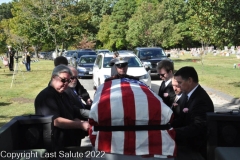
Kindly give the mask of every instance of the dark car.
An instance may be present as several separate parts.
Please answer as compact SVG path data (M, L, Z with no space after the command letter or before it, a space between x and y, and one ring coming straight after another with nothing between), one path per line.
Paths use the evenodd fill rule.
M123 53L133 53L133 51L131 50L120 50L116 51L120 54Z
M79 78L84 77L92 77L93 73L93 67L95 60L97 56L98 55L83 55L79 58L78 63L77 69L78 71L78 76Z
M86 55L97 55L96 52L90 49L80 49L82 50L77 50L72 56L70 60L70 64L76 68L77 66L77 64L81 56Z
M139 47L135 48L134 52L137 56L142 62L146 69L151 71L151 74L157 74L157 70L156 69L158 62L159 62L166 59L172 62L174 62L169 58L170 56L170 54L166 54L162 48L158 47Z
M62 55L67 58L69 64L70 64L70 60L72 56L76 51L77 53L77 50L70 50L66 52Z

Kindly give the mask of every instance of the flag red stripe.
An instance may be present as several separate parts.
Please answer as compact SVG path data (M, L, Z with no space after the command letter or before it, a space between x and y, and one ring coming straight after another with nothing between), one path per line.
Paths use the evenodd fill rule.
M98 119L99 125L111 126L111 120L105 120L109 118L105 118L107 117L111 118L111 112L110 97L111 93L109 88L111 88L111 86L112 82L111 81L104 83L104 84L101 95L98 106ZM112 132L101 132L103 131L99 132L99 136L98 139L99 143L98 144L98 148L107 152L111 152L111 146Z
M124 125L135 125L136 114L135 109L135 105L134 94L129 83L127 82L122 82L121 85L122 98L124 115ZM136 143L135 141L136 139L135 131L125 131L124 146L124 154L126 154L135 155ZM128 115L128 117L125 116Z
M147 124L152 125L157 125L161 124L161 105L160 101L156 98L154 96L152 92L145 86L140 86L145 94L146 94L148 102L149 120L152 120ZM162 140L161 131L159 130L153 131L148 131L149 149L149 154L162 154L162 145L158 145L161 144L162 144ZM152 121L153 120L155 121Z

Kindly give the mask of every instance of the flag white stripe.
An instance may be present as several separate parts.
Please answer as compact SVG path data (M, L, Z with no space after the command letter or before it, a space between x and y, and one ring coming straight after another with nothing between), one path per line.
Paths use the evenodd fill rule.
M169 111L169 107L163 102L162 98L157 95L156 93L151 90L150 90L155 97L161 102L161 113L162 111L161 116L161 124L166 124L170 121L172 113L172 112L171 108Z
M125 139L124 135L124 132L120 131L114 131L116 132L112 132L112 136L111 147L111 151L112 153L123 154L124 152L124 137Z
M162 155L171 155L174 151L175 143L166 130L162 130L161 132L162 132Z
M93 119L95 122L98 122L98 107L99 101L101 97L102 90L104 85L100 85L97 90L94 96L94 100L89 114L89 118Z
M135 104L136 118L136 119L135 125L147 125L149 120L148 104L148 100L146 94L141 90L143 89L139 89L139 84L133 83L131 83L131 88L133 92ZM142 98L139 98L140 97Z
M120 125L124 125L124 115L122 99L122 94L120 88L119 90L120 86L120 80L115 80L117 81L112 81L112 85L110 93L111 112L111 116L115 118L111 118L111 122L112 126Z
M142 155L149 154L149 149L148 145L149 147L148 136L148 131L138 131L134 132L136 133L136 155Z
M97 131L98 134L96 136L95 145L95 149L98 150L100 149L98 149L99 139L99 131Z

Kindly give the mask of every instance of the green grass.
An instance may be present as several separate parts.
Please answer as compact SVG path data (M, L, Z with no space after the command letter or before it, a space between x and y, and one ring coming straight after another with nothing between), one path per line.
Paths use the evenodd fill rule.
M233 65L236 64L240 63L240 62L239 58L238 60L235 55L231 55L230 57L226 57L218 55L219 56L214 56L211 54L209 54L203 57L203 66L200 59L201 58L192 57L189 55L185 55L180 57L180 59L173 59L175 63L175 68L176 70L184 66L192 66L197 70L199 77L200 84L202 84L220 91L235 97L240 97L240 69L238 68L233 68ZM197 61L192 61L195 60Z
M10 120L15 116L34 114L34 100L38 93L48 85L54 65L53 66L53 61L47 60L41 60L37 62L31 64L32 72L26 72L25 66L22 64L20 59L19 65L22 71L16 74L12 88L10 88L13 76L13 73L11 72L1 64L0 73L0 126L6 123ZM193 66L197 71L199 75L200 84L210 87L235 97L240 97L240 69L236 68L236 69L232 68L234 63L238 64L240 61L233 55L229 57L206 55L203 59L203 66L200 61L200 58L192 57L188 54L183 55L185 56L180 56L180 58L173 58L176 70L184 66ZM197 62L193 62L194 59Z
M0 127L7 122L15 116L24 115L34 114L34 100L36 96L42 89L46 87L50 79L51 73L54 66L53 61L43 60L38 61L40 62L35 62L31 64L32 72L26 72L25 66L19 61L18 73L13 76L13 72L10 72L8 68L1 65L0 74L0 112ZM12 83L12 89L10 87Z

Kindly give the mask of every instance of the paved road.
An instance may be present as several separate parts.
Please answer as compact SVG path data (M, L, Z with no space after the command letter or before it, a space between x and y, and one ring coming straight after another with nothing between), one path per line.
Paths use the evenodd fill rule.
M213 102L215 107L215 111L224 111L228 110L239 109L240 105L240 100L238 100L238 104L235 104L229 103L235 98L226 94L215 90L205 86L202 87L207 91ZM79 79L82 85L86 88L89 93L91 98L93 99L95 91L93 89L93 82L91 78L85 78L83 79ZM159 80L156 78L155 77L152 81L152 90L156 93L158 93L158 90L161 83L161 80Z

